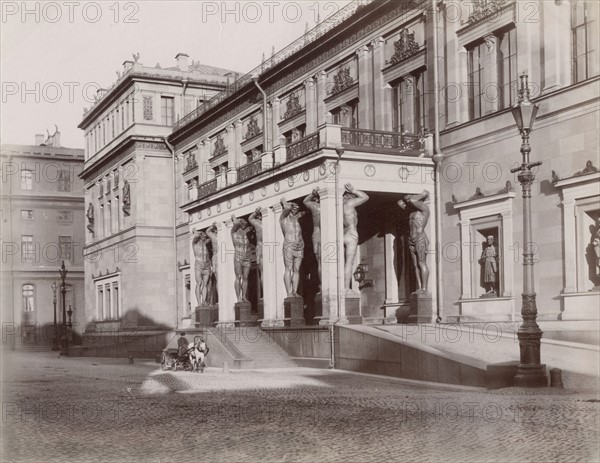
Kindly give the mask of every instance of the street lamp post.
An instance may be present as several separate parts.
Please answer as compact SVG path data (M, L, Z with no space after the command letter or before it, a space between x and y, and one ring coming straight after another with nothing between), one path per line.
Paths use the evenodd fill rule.
M53 335L52 350L55 351L59 350L58 341L58 337L57 314L57 309L56 305L57 301L56 295L57 287L55 280L51 286L53 293L53 297L54 319L54 330Z
M67 326L66 303L66 283L65 281L68 271L65 267L64 261L62 261L62 265L59 271L61 278L62 307L63 317L61 333L61 340L62 342L60 354L62 355L68 355L68 339Z
M520 363L514 381L514 386L521 387L547 387L546 366L540 363L540 349L542 333L536 321L537 316L536 295L534 289L534 268L531 217L531 188L535 178L532 168L541 165L541 161L531 163L529 157L531 150L529 143L529 135L532 130L538 108L530 99L530 93L528 88L527 75L523 74L520 78L521 84L517 103L512 107L512 113L522 138L521 151L523 159L520 166L511 170L511 172L518 172L518 181L522 185L523 207L523 268L524 272L521 313L523 320L517 332L520 350Z

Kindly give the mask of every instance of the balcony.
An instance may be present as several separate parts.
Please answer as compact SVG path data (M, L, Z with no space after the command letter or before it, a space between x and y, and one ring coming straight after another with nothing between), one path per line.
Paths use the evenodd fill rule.
M216 192L217 190L217 180L216 178L202 184L198 186L198 191L197 200L202 199Z
M249 179L254 176L259 174L262 170L262 160L263 159L259 158L237 169L237 182L239 183Z
M342 144L345 148L357 151L367 151L376 153L389 154L419 155L424 152L425 147L423 142L424 138L419 135L413 134L371 130L348 128L341 128L341 140Z
M305 137L287 146L286 160L289 161L305 156L313 152L318 150L320 146L320 139L319 132L316 132Z

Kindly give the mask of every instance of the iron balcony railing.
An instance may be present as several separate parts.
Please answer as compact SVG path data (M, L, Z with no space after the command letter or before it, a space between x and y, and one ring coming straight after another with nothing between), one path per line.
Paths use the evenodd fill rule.
M342 128L341 140L344 147L361 150L380 151L388 153L393 152L404 152L417 151L421 152L424 148L423 139L420 135L413 134L371 130L348 128Z
M197 199L202 199L216 192L217 190L217 180L216 178L199 185L198 190L198 194Z
M286 157L287 161L299 158L309 154L319 149L320 145L320 141L319 132L315 132L287 146L287 150Z
M259 158L237 169L237 182L239 183L244 181L258 174L262 171L262 160Z

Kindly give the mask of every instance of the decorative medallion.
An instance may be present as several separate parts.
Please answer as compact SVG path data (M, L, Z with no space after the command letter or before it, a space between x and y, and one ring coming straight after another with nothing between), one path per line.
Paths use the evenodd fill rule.
M197 215L199 220L202 219L202 211L199 211Z
M364 172L367 177L372 177L374 176L376 172L376 168L371 164L367 164L364 168Z
M263 197L266 196L267 192L266 187L263 186L261 189L261 194Z
M309 171L307 170L308 171L304 171L303 176L304 181L307 182L309 181L310 177Z
M243 201L241 194L238 198L238 204L241 205L242 205Z
M290 188L291 187L295 184L293 183L295 183L294 178L293 176L289 176L287 179L287 182Z
M230 209L232 205L231 200L228 199L226 205L227 203L227 208Z
M325 175L327 169L325 163L324 163L319 166L319 174L323 176L324 175Z
M221 211L221 204L219 204L221 203L217 204L216 209L217 213L220 213Z
M211 209L210 206L207 210L207 216L209 216L210 218L211 214Z
M280 188L279 182L275 182L274 185L274 190L275 192L279 192Z
M408 178L409 174L409 173L408 169L404 166L403 166L398 169L398 175L400 179L404 182L406 182Z
M251 191L249 193L249 200L252 201L254 200L254 193L255 192Z

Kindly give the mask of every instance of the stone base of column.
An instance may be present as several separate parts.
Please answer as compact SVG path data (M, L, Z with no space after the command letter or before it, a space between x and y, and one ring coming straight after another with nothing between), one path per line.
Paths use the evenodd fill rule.
M194 323L196 327L201 326L212 326L216 320L214 320L214 314L212 306L208 305L201 305L196 307L195 312Z
M236 302L234 305L234 309L236 324L238 326L252 326L252 321L251 306L250 302Z
M345 311L347 320L349 324L362 324L362 317L360 311L360 294L349 292L345 296Z
M264 319L264 301L261 299L260 299L257 304L257 319L260 320Z
M520 364L519 366L513 382L514 387L548 387L548 381L545 364Z
M408 323L432 323L434 320L432 302L432 297L430 293L423 291L416 291L409 296L409 302L410 306L408 319Z
M293 296L291 297L286 297L284 300L284 325L292 327L305 326L304 313L304 302L302 297Z

